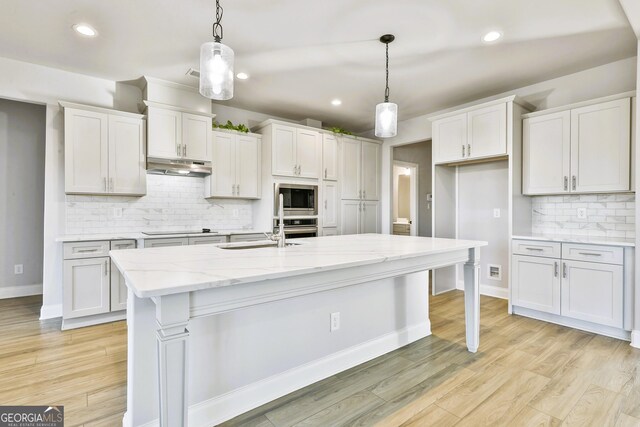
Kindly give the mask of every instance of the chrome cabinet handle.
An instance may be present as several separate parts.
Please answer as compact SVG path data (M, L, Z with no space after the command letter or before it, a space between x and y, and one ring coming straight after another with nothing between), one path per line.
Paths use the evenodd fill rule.
M462 157L465 157L465 147L463 143L462 148Z
M541 252L545 250L541 248L536 248L526 247L527 250L532 251L539 251Z
M559 266L558 262L554 262L554 277L558 277L559 271Z
M595 256L599 257L603 255L599 253L596 253L580 252L579 253L580 255Z
M186 157L187 155L187 146L185 143L183 146L183 156Z
M366 210L366 205L363 201L362 205L363 207L362 211L363 210L364 213Z
M572 177L572 190L576 190L576 177L574 174Z
M114 183L113 178L111 178L109 179L110 185L110 191L113 192L114 190Z
M363 199L366 199L366 190L363 190Z
M79 249L75 251L78 253L87 253L96 252L99 250L97 249Z
M563 263L563 278L567 278L567 267L566 263Z
M471 148L470 144L467 144L467 156L470 156L471 154Z
M324 177L326 180L327 176L327 168L325 168L324 173Z
M237 191L236 195L240 195L240 186L238 183L236 186L236 193Z
M325 211L328 207L327 208L328 205L327 200L324 201L324 205Z
M180 156L181 150L181 144L178 144L176 147L176 153L179 157Z
M569 190L568 185L568 176L564 176L564 191L568 191Z
M108 274L108 260L105 260L105 271L104 275L107 276Z
M104 182L104 190L105 192L108 191L107 182L107 178L105 177L103 178Z

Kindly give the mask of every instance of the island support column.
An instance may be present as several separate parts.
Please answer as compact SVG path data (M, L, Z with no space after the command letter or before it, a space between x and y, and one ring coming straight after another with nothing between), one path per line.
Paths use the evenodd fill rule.
M186 427L188 423L188 373L187 369L188 363L188 344L189 332L187 328L189 319L189 293L182 293L155 298L157 327L157 349L159 384L160 427Z
M466 341L469 352L476 353L479 345L480 311L479 281L480 273L480 248L473 248L469 250L469 259L464 266L465 319L466 323Z

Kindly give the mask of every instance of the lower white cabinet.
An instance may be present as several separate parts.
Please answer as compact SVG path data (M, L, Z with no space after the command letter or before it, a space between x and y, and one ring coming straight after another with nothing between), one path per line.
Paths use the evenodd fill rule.
M189 244L189 239L185 237L179 238L170 238L148 239L144 239L144 248L167 247L181 246L185 246Z
M380 225L379 202L375 201L341 200L341 222L340 235L351 234L380 233Z
M188 240L188 245L201 245L210 244L227 243L227 237L223 235L224 236L218 236L196 237L190 237Z
M63 310L63 318L67 319L106 313L110 312L110 259L105 257L65 260L64 265Z
M337 228L333 227L331 228L323 228L322 231L322 236L334 236L338 235L338 233Z
M512 303L515 314L523 314L518 311L518 307L559 316L553 320L570 326L585 327L580 321L602 326L629 330L630 326L625 324L625 289L631 289L633 279L630 273L625 280L625 267L632 268L626 264L623 247L605 246L588 244L545 242L514 240L513 244L512 271ZM520 254L526 249L538 250L538 256ZM544 248L550 245L555 247L545 253ZM587 330L599 330L587 327ZM544 321L550 319L541 317Z
M229 242L244 242L264 240L267 239L265 235L261 233L252 233L250 234L234 234L230 235Z

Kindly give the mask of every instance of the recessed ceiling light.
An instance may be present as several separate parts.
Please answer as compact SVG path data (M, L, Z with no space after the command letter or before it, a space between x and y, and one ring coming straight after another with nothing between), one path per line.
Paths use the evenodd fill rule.
M342 103L343 102L339 99L333 99L331 102L332 105L335 106L340 106Z
M236 77L241 80L245 80L249 78L249 75L247 73L241 72L237 74Z
M485 42L489 43L494 42L501 38L502 37L502 33L494 30L495 31L490 31L485 34L482 39Z
M97 32L94 28L87 24L74 24L72 28L78 33L84 36L89 37L93 37L97 36Z

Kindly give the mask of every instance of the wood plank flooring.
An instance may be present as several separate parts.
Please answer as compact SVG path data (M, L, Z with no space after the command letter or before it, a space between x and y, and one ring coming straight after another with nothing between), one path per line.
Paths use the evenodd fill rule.
M640 426L640 351L632 348L626 342L507 314L506 301L482 297L480 351L474 355L467 352L464 343L464 312L462 291L431 298L432 336L297 391L224 423L223 427L338 426L552 426L568 425L591 426ZM61 332L59 320L39 322L38 318L41 300L38 296L0 301L0 404L65 404L65 426L120 426L126 406L126 324L121 322Z

